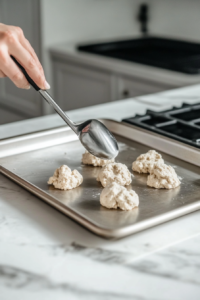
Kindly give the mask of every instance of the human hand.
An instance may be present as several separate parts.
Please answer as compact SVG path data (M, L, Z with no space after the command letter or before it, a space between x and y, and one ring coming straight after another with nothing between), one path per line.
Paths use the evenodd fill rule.
M25 37L21 28L13 26L10 26L0 23L0 77L9 77L17 87L25 89L29 89L30 85L22 72L12 59L10 56L11 55L22 65L28 74L38 86L42 89L49 89L50 87L46 81L43 69L35 52L29 42Z

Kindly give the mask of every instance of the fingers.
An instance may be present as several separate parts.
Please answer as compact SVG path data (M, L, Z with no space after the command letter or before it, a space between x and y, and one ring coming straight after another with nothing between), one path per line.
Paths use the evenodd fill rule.
M42 66L35 52L30 43L25 37L23 33L24 32L19 29L18 32L19 40L21 44L31 55L35 61L40 72L44 77L45 79L44 73L43 67ZM45 80L43 89L48 89L50 88L49 84Z
M42 67L38 66L38 64L37 62L31 54L17 41L10 48L10 54L14 56L25 69L34 82L42 89L46 89L48 88L43 71Z
M21 71L11 58L8 53L5 52L4 55L4 62L2 65L2 59L0 56L0 67L1 71L3 74L11 79L17 87L25 89L30 89L30 85Z
M0 77L8 76L18 87L24 88L28 88L29 85L23 73L13 61L10 57L10 55L13 55L25 69L34 82L42 89L48 89L50 88L49 84L45 81L44 71L40 62L35 52L28 41L24 36L22 29L18 27L5 25L0 23Z
M42 66L36 54L29 41L25 38L23 34L21 35L20 36L20 42L23 47L29 52L35 61L39 71L40 71L40 72L44 77L45 78L44 71ZM50 88L49 84L48 84L45 79L44 83L44 86L40 88L46 89L49 89Z
M43 74L44 74L44 71L40 62L34 50L28 40L24 37L23 36L20 40L20 41L22 45L32 56L35 60L37 64L39 69L40 69Z

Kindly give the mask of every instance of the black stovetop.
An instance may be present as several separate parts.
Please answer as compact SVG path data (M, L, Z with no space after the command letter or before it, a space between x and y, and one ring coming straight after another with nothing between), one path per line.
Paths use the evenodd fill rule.
M200 148L200 103L192 105L188 104L183 104L181 108L173 107L172 109L159 112L156 112L148 109L145 115L136 115L132 117L124 119L122 121L133 125L141 127L154 132L174 139L190 145L195 147Z

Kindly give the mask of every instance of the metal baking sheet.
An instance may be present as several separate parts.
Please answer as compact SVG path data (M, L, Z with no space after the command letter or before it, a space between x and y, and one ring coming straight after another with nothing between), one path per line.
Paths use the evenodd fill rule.
M157 190L146 185L147 175L141 174L133 173L131 169L132 162L136 159L138 155L152 149L152 145L148 146L144 145L133 140L141 131L124 124L112 121L105 121L106 124L113 132L125 135L129 132L129 139L116 135L120 148L120 152L116 161L126 164L133 175L132 188L138 193L140 200L139 207L127 212L119 210L110 210L105 208L100 205L99 199L102 188L101 184L95 180L100 169L99 167L85 166L81 164L81 157L84 149L77 139L68 128L64 129L63 128L57 129L57 134L53 131L47 131L42 133L38 133L38 140L37 134L24 136L14 140L14 145L18 145L15 150L18 154L2 158L0 160L1 167L0 172L16 182L70 217L93 232L105 238L120 238L137 232L194 211L200 208L200 184L199 167L193 165L169 155L160 151L167 164L172 165L181 179L182 185L172 190ZM47 180L53 173L55 169L63 164L67 164L72 169L77 169L83 176L84 180L82 185L75 189L68 191L57 190L52 186L47 186ZM154 149L160 149L165 140L161 137L158 143L154 143ZM46 136L46 148L43 142ZM30 152L31 148L36 150ZM9 145L13 145L10 140ZM199 152L195 152L198 157Z

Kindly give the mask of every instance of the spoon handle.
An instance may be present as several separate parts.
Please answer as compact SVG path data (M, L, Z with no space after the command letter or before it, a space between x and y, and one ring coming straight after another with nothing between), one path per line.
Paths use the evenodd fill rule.
M33 87L36 91L39 91L40 89L37 85L30 77L27 73L26 71L16 59L11 55L11 57L13 60L21 70L25 76L27 80Z
M41 90L40 88L39 92L43 98L47 101L49 105L51 105L54 109L60 116L71 128L74 132L78 135L77 131L76 126L71 120L59 106L53 99L50 95L46 90Z
M27 73L26 71L16 59L11 55L11 57L23 73L25 76L27 80L32 86L35 90L39 92L43 98L47 101L49 105L51 105L54 109L60 116L71 128L78 136L77 127L64 112L59 106L53 99L47 91L45 90L40 89L37 85L30 77Z

